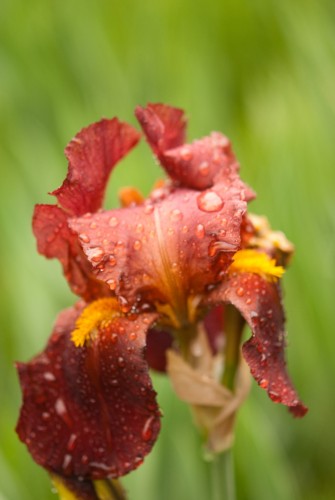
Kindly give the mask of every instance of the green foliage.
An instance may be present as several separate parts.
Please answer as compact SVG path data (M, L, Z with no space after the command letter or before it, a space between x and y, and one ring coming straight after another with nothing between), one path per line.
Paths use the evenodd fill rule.
M232 140L242 165L242 176L259 194L252 211L267 214L274 228L281 228L296 243L297 253L290 271L284 279L289 333L288 359L291 376L311 411L303 421L294 421L283 408L273 405L256 385L238 420L235 453L239 499L276 500L325 500L333 498L335 433L331 430L335 408L331 381L335 379L332 315L335 284L334 260L335 198L334 152L335 72L334 1L292 0L157 1L69 0L2 0L0 8L0 65L1 265L0 356L1 369L0 458L0 500L44 500L54 498L47 475L33 463L13 431L21 401L13 360L26 360L43 348L58 310L74 302L56 262L48 262L37 255L30 227L34 202L47 202L46 192L55 188L63 179L67 168L62 152L69 139L82 127L103 116L116 116L135 123L131 114L136 104L159 101L186 108L190 119L190 138L199 137L214 129L224 131ZM201 462L201 440L192 429L190 413L171 393L168 381L156 376L156 384L164 414L163 431L153 453L141 468L124 480L132 499L161 500L208 499L209 473ZM107 199L107 207L116 203L116 190L122 185L137 185L146 192L161 173L143 143L114 173Z

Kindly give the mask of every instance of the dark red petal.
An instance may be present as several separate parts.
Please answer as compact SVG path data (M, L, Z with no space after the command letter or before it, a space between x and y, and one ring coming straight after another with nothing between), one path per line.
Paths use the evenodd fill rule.
M110 294L109 288L103 283L97 280L92 271L92 266L87 260L78 241L78 236L69 229L68 224L68 216L63 210L56 206L52 205L36 205L33 218L33 230L37 239L38 251L48 258L57 258L61 262L65 276L69 283L73 292L89 301L101 296L105 296Z
M172 334L165 330L160 330L153 328L148 331L147 336L147 340L145 353L145 357L148 364L151 368L159 372L166 373L166 365L167 361L166 356L166 351L171 348L173 343L173 339Z
M216 306L209 311L203 320L204 326L210 346L212 350L213 354L215 354L222 349L223 338L224 326L224 304L219 304L221 305Z
M267 281L255 274L240 274L233 277L212 293L210 300L216 302L224 301L233 304L242 314L252 330L252 336L243 346L243 353L253 376L261 387L267 390L269 397L274 401L286 405L295 416L302 417L308 410L299 399L286 370L286 365L284 353L286 334L284 326L285 319L281 301L280 290L278 284Z
M153 151L158 157L167 150L177 147L184 143L185 139L186 119L183 110L162 104L148 104L146 108L138 106L135 111L135 115L140 123L147 140Z
M216 175L221 171L227 176L235 175L240 168L232 151L230 142L227 137L215 131L211 135L200 140L195 141L191 144L186 144L174 149L168 150L161 155L160 160L170 176L175 180L188 187L195 189L205 189L213 186Z
M88 212L94 212L101 208L106 186L110 172L117 162L124 156L136 145L140 138L140 134L132 127L125 123L119 122L117 118L110 120L104 119L81 130L64 150L69 163L68 175L61 187L51 193L56 196L60 205L73 215L81 215Z
M145 205L98 213L87 217L72 219L69 225L79 234L86 235L81 240L85 253L95 269L96 276L110 285L111 289L131 302L138 300L138 295L142 293L149 302L156 301L167 302L176 310L184 307L188 296L204 292L206 286L215 283L219 280L219 273L227 269L231 261L231 256L240 246L240 229L242 217L246 209L246 202L242 201L238 190L227 189L223 183L212 190L201 192L184 189L175 189L160 200L148 201Z
M19 363L18 368L23 395L23 403L17 429L20 439L25 442L35 461L50 471L65 477L101 478L121 476L136 468L150 451L157 437L160 427L160 415L143 353L146 331L156 317L151 314L143 314L136 319L119 318L108 324L84 347L76 347L69 338L79 312L73 308L61 314L45 350L27 364Z

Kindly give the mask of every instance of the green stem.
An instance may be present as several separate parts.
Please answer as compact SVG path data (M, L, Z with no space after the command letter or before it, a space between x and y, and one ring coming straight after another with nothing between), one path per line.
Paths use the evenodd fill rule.
M222 378L222 384L230 390L234 392L235 378L239 363L240 353L240 345L243 329L245 322L243 318L234 306L226 304L224 312L225 343L224 358L225 366ZM212 483L212 500L235 500L235 483L232 450L228 449L220 454L216 455L213 460L211 465Z
M245 321L237 309L233 306L229 304L225 306L224 315L225 344L224 357L225 366L221 384L233 391L234 389L235 376L239 363L241 338Z
M212 500L235 500L235 487L234 472L232 451L233 450L229 449L224 452L218 455L216 455L211 463L212 496Z

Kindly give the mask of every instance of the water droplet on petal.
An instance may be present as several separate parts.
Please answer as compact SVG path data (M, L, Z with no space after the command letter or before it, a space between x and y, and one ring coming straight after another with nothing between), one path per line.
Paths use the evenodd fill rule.
M89 243L90 241L90 239L88 235L84 233L80 233L82 234L79 234L79 239L84 243Z
M134 250L140 250L142 246L142 244L140 240L135 240L134 244L133 245Z
M181 158L186 161L190 161L192 159L193 155L191 148L187 146L185 146L181 149L180 154Z
M151 439L153 431L152 430L152 425L154 421L154 416L150 416L146 421L143 427L142 432L142 437L144 441L148 441Z
M240 297L242 297L244 295L245 291L243 288L244 287L239 287L236 292L236 294Z
M178 221L182 220L183 216L182 212L178 209L174 209L173 211L172 209L170 216L173 221Z
M273 401L278 403L281 402L282 398L281 398L280 394L277 393L277 392L270 390L268 393L269 395L272 400Z
M116 289L116 280L114 279L111 279L107 280L107 283L110 289L113 291Z
M147 213L147 215L152 213L154 209L154 206L150 204L149 204L145 206L144 211L146 215Z
M48 381L55 381L56 379L56 378L53 373L49 372L45 372L43 375L44 379Z
M71 463L72 459L72 456L69 454L65 454L63 461L62 467L64 471L69 472L69 467Z
M139 223L138 223L136 227L136 232L138 233L142 233L144 229L144 228L143 224Z
M219 194L214 191L210 190L211 191L206 191L200 194L197 198L197 203L200 210L207 212L215 212L220 210L223 206L223 201L219 195Z
M267 388L269 383L267 379L263 379L259 382L260 388L261 386L264 390L265 389Z
M103 249L99 247L95 247L95 248L88 249L87 252L86 252L89 259L94 262L100 262L104 254L104 253Z
M108 263L109 261L109 265L113 267L115 266L117 262L115 257L114 255L110 255L109 258Z
M135 339L136 341L137 336L138 335L134 332L131 332L129 335L130 340L134 341Z
M114 216L109 219L109 224L111 227L115 227L119 224L119 220Z
M128 300L124 297L123 296L119 296L118 299L118 301L120 305L121 311L124 313L126 313L130 311L131 307L129 304Z
M196 236L200 239L204 238L205 234L205 229L203 225L204 224L198 224L196 227Z
M204 177L208 175L209 171L209 163L206 161L202 161L204 162L200 163L198 170L199 170L199 174Z
M125 365L125 361L123 357L122 356L118 357L118 360L117 360L119 367L123 368Z

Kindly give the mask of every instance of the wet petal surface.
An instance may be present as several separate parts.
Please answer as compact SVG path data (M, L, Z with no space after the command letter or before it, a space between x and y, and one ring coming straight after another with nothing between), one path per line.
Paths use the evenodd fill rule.
M308 411L300 400L287 373L284 354L286 334L284 326L285 319L281 301L280 289L277 283L271 282L255 274L242 273L234 275L228 280L217 288L210 296L210 301L217 303L222 301L233 304L242 314L252 330L252 337L242 346L243 354L250 368L251 373L260 386L266 390L270 398L275 402L285 404L295 416L301 417Z
M201 192L185 189L156 190L144 205L103 212L79 218L71 219L70 226L79 236L85 253L92 264L97 278L106 282L119 297L124 297L128 303L133 304L138 300L143 301L168 303L180 315L185 314L180 310L187 307L188 297L203 293L207 286L218 281L220 273L225 271L230 264L233 253L239 248L241 220L246 209L246 202L241 200L239 190L227 190L224 183L217 185L215 190Z
M133 320L121 317L112 322L104 324L84 347L77 348L69 337L79 313L73 308L61 314L46 349L27 364L19 363L18 368L24 399L17 430L21 440L25 442L35 461L50 471L66 477L79 477L97 479L109 476L116 477L123 475L136 468L151 449L157 437L160 427L160 415L143 353L146 331L154 319L155 315L145 314Z
M68 174L61 187L53 192L61 206L73 215L81 215L88 212L94 212L101 208L106 186L110 172L117 162L129 152L138 142L140 135L133 127L115 118L111 120L104 119L81 130L68 145L64 151L69 162Z
M82 297L87 301L92 300L98 297L109 295L110 291L107 285L97 280L92 271L92 266L83 252L78 240L78 236L68 228L68 216L63 210L54 205L36 205L33 220L33 230L37 239L38 251L48 258L57 258L62 265L64 274L73 292Z

